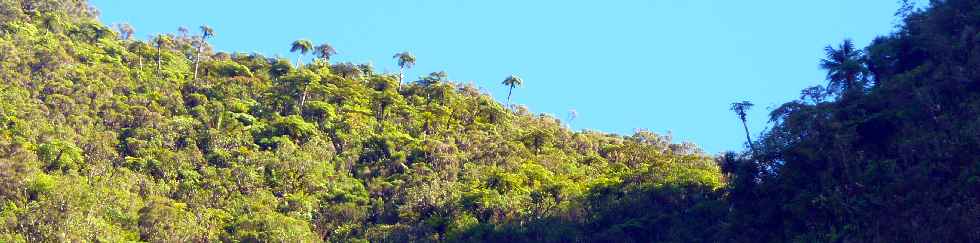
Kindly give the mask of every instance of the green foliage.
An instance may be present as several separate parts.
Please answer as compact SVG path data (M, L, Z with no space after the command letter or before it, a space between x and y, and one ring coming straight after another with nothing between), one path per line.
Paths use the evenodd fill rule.
M828 86L802 90L800 99L775 108L770 117L773 126L749 144L751 151L711 158L691 144L674 144L670 137L641 130L629 136L568 130L557 118L530 113L525 106L503 106L475 87L452 81L445 72L434 72L414 83L402 83L401 73L377 73L368 64L329 63L334 47L301 40L290 46L302 55L314 50L319 59L305 66L257 54L213 53L203 42L214 30L204 30L204 36L161 34L150 40L123 39L98 22L86 1L0 0L0 113L0 242L321 242L478 242L980 242L980 170L978 153L980 128L980 44L980 2L969 0L932 1L927 9L901 9L904 22L895 33L878 39L861 51L849 41L828 48L820 66L828 72ZM413 68L416 58L405 51L392 56L402 68ZM742 101L732 107L743 123L751 103ZM512 90L524 82L513 75L502 82Z
M279 147L282 143L291 141L296 142L307 142L317 131L316 125L305 121L302 117L294 115L285 117L279 117L270 124L264 125L259 125L254 127L255 131L253 135L256 138L255 143L265 148L272 148Z
M139 214L140 238L147 241L154 242L184 242L192 240L196 235L200 235L201 228L197 225L197 221L194 214L187 211L187 204L173 202L166 198L152 198L145 207L139 210Z
M49 193L55 188L56 184L55 178L49 175L43 173L39 173L34 175L34 177L27 180L26 187L27 192L31 198L37 198L41 196Z
M686 144L672 144L669 138L646 132L625 136L588 131L570 131L554 118L519 109L510 110L473 86L452 81L445 72L435 72L415 83L402 83L399 74L376 72L369 64L328 63L334 47L297 40L292 50L304 54L313 50L320 59L297 67L282 59L242 53L214 53L204 42L209 36L161 34L149 40L125 39L96 21L85 1L0 1L0 107L0 241L5 242L292 242L531 241L561 242L617 239L617 232L649 231L670 232L670 237L635 236L637 240L675 239L713 240L718 238L696 237L694 228L682 226L659 228L668 223L708 225L694 219L714 219L724 179L712 159ZM394 56L402 68L412 68L416 58L407 52ZM648 205L646 198L666 199L668 204ZM516 76L510 85L521 85Z
M230 61L216 61L208 64L212 67L208 68L214 71L214 73L223 77L236 77L240 76L247 77L252 77L253 75L249 68L236 62Z
M77 170L84 162L84 158L82 154L82 150L73 144L59 140L55 140L38 146L37 153L38 158L44 165L45 170L50 171L60 171L67 172Z

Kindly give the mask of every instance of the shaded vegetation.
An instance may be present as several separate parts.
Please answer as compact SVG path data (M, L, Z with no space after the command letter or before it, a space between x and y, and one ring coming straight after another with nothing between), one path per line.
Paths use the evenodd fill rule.
M860 51L849 41L826 49L827 56L819 65L828 72L828 86L810 88L803 91L800 99L785 104L772 111L770 119L774 125L754 144L758 151L758 156L729 154L720 160L729 178L728 200L732 206L731 231L740 233L740 242L980 242L980 186L980 62L980 1L966 0L933 1L924 10L902 9L903 23L893 34L875 39L871 45Z

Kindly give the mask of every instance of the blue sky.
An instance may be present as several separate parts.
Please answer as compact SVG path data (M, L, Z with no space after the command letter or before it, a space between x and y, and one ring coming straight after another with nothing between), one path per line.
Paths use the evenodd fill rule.
M461 0L363 1L195 1L179 0L157 1L92 0L105 24L127 22L135 26L137 37L143 38L156 33L176 32L177 26L186 26L194 32L201 23L214 27L216 34L211 42L217 50L251 52L296 58L288 52L290 42L302 38L331 43L339 52L334 61L372 62L379 71L397 71L392 54L407 50L417 55L418 63L405 77L415 77L444 69L452 80L475 83L503 102L507 90L499 82L512 73L525 79L525 86L514 91L514 102L527 105L531 110L567 119L569 110L576 110L579 117L569 122L573 128L630 134L638 127L661 133L671 132L676 141L693 141L710 153L743 149L744 138L740 123L728 109L731 102L749 100L757 104L749 116L753 138L767 126L767 113L774 107L798 97L802 88L824 83L825 73L817 68L824 47L852 37L859 46L866 46L874 37L890 33L896 23L897 0L856 1L850 0L794 1L778 0L735 1L727 0L665 0L533 1L523 0L465 1Z

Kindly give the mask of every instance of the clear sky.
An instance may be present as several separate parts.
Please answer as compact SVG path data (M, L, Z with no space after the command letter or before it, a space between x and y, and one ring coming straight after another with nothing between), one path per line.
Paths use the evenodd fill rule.
M566 120L570 109L576 110L579 117L569 122L573 128L630 134L638 127L661 133L672 132L675 141L693 141L710 153L743 149L744 137L740 122L728 109L731 102L748 100L757 104L749 116L753 138L768 125L767 113L775 106L799 97L799 89L823 83L825 73L817 67L825 46L850 38L863 48L876 36L890 33L896 23L897 0L856 1L852 0L794 1L780 0L733 1L729 0L618 0L592 1L496 0L318 1L310 0L250 1L172 0L162 1L92 0L105 24L127 22L135 26L137 37L144 38L155 33L174 32L182 25L196 32L199 25L208 24L217 32L211 42L217 50L251 52L295 58L288 52L291 41L301 38L330 43L339 51L335 61L372 62L379 71L398 71L391 55L406 50L415 54L419 62L405 77L415 77L444 69L452 80L475 83L503 102L507 91L499 82L512 73L525 79L525 86L514 91L514 102L527 105L533 112L549 113Z

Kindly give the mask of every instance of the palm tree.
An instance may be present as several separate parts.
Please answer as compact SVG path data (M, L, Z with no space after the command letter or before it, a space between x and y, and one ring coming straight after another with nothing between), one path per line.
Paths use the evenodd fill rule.
M820 67L827 71L828 86L828 90L832 92L844 93L858 87L860 79L867 73L867 69L863 64L862 57L863 53L855 48L852 40L847 39L836 48L829 46L825 47L826 58L821 60Z
M301 56L297 58L297 67L301 67L301 59L305 54L309 52L313 49L313 45L312 42L306 39L299 39L301 40L294 41L291 46L290 52L300 52Z
M753 154L755 154L755 149L753 144L751 140L749 131L747 127L747 116L746 111L750 109L755 105L748 101L743 101L741 102L731 103L731 110L735 112L739 117L743 124L743 127L745 131L745 135L748 143L751 149Z
M523 81L520 77L513 75L512 75L508 77L501 83L504 85L509 87L509 90L507 98L507 102L508 106L510 105L511 101L511 97L513 89L516 87L522 86L523 82Z
M400 67L399 79L399 83L401 83L403 79L404 75L404 70L407 68L411 68L415 65L416 61L415 56L410 53L411 52L405 52L397 53L392 57L397 60L398 64Z
M158 71L159 73L162 69L162 49L169 46L172 41L172 39L169 35L165 35L161 34L156 36L154 41L156 45L157 51L158 51L157 56Z
M329 61L332 55L336 54L336 50L329 44L327 43L322 43L314 48L314 55L320 58L325 61Z
M194 79L196 80L198 76L199 65L201 59L200 57L204 46L208 38L212 37L214 35L214 31L210 26L205 25L200 26L201 33L201 40L198 46L196 57L194 73Z

